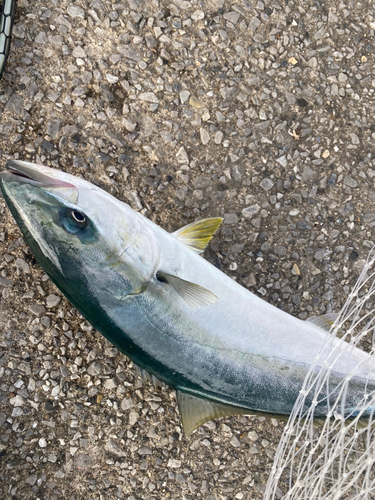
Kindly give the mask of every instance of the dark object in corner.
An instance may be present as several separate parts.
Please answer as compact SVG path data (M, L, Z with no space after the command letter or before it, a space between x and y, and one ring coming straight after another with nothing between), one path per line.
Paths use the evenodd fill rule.
M16 10L17 0L3 0L2 5L2 10L0 22L0 78L2 77L10 49L11 41L11 37L12 31Z

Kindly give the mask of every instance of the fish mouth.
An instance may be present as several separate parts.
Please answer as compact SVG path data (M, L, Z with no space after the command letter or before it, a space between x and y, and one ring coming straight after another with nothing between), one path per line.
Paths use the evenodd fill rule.
M10 160L5 164L6 174L9 180L15 181L24 184L29 184L44 189L52 194L54 194L76 204L78 203L78 190L75 185L59 178L60 171L18 160Z
M33 184L37 184L45 186L67 188L72 188L76 189L76 187L72 184L57 178L44 174L41 169L47 170L47 167L38 166L31 163L26 162L17 160L9 160L5 166L6 170L14 176L19 177L21 182L22 180ZM48 169L52 173L54 171L52 169Z

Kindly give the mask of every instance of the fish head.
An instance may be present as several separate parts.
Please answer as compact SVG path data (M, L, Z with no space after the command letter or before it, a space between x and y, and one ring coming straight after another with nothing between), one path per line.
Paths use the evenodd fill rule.
M6 201L37 261L71 300L72 293L65 289L75 287L80 294L85 290L99 288L104 295L124 297L141 293L147 289L149 283L155 276L159 259L158 245L149 221L126 205L98 187L82 179L52 168L19 161L12 160L7 162L5 171L0 174L0 187ZM85 283L85 287L78 286L80 281Z

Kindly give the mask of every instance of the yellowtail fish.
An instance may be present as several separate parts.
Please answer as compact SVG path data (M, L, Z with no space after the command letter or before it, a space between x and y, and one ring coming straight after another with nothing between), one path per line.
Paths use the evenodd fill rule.
M319 352L329 348L326 344L329 333L320 327L333 322L330 316L302 321L274 307L248 291L205 260L200 255L222 222L220 218L199 220L171 234L98 187L84 180L55 169L19 161L9 161L0 177L1 190L10 209L36 259L57 286L84 317L112 343L142 368L175 389L185 431L189 433L204 422L218 416L259 412L274 415L289 415L300 392L308 369ZM352 374L345 402L345 412L349 413L363 395L365 383L370 391L375 381L366 377L365 353L354 346L341 347L338 339L332 338L333 344L343 351L330 376L333 385ZM315 416L325 416L335 394L323 395L315 405ZM306 408L313 403L314 394L306 396Z

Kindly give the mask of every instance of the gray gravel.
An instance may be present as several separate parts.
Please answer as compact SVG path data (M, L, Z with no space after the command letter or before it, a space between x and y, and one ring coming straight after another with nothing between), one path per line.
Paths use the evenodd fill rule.
M110 1L20 0L8 70L0 83L0 148L2 165L9 158L27 159L60 168L95 182L171 232L199 217L224 216L224 223L204 257L263 299L303 319L340 308L374 240L372 234L375 223L374 152L375 130L374 10L361 4L331 0L323 4L312 0L301 2L198 0L129 0L119 4ZM141 379L135 366L109 344L70 306L36 263L4 204L0 199L0 489L1 499L109 499L206 500L261 499L284 422L256 417L230 418L208 423L189 438L183 437L174 391Z

